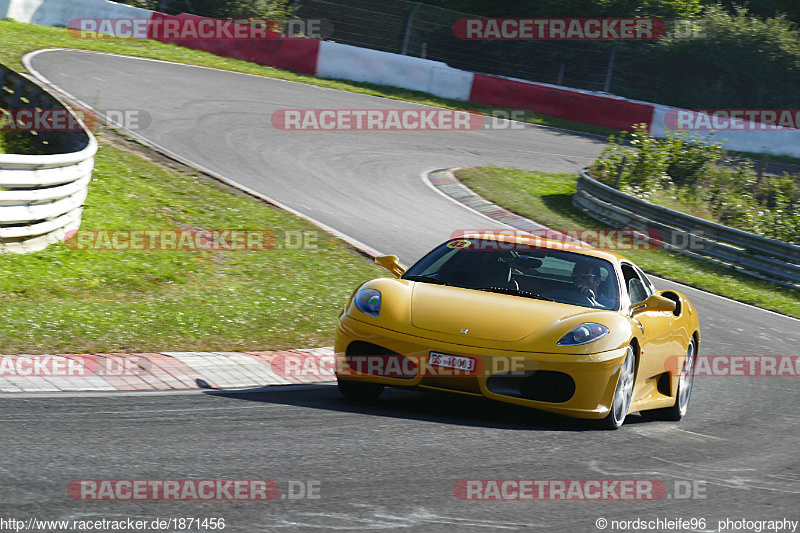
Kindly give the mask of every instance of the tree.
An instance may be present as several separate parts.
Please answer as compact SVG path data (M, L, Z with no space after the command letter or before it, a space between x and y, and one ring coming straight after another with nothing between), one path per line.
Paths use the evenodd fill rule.
M520 1L508 0L427 0L423 3L489 17L573 17L580 18L603 17L643 17L690 18L698 16L702 12L703 0L524 0Z
M283 20L290 13L289 0L229 0L222 2L218 0L121 0L125 4L174 15L184 12L206 17L223 19L224 18L270 17Z

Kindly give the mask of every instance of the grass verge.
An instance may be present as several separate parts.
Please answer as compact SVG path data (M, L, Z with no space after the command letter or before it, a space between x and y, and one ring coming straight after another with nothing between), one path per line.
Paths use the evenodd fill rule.
M83 40L70 37L65 28L49 28L6 20L0 22L0 62L19 71L25 71L20 59L27 53L44 48L73 48L129 55L208 67L292 81L341 90L451 109L461 109L488 115L506 117L513 110L437 97L427 93L373 84L324 79L214 55L208 52L198 51L156 41L136 40ZM616 132L608 128L525 112L525 122L606 136Z
M144 352L174 350L250 350L331 345L337 314L357 284L384 272L338 240L301 219L198 176L168 168L122 148L101 143L81 229L261 229L274 231L282 248L265 251L219 251L213 252L73 250L61 242L35 254L0 254L0 353ZM297 248L297 236L304 231L313 238L307 247Z
M465 184L487 199L519 214L555 229L598 229L606 227L572 206L571 197L575 190L576 174L556 174L496 167L479 167L459 170L456 174ZM631 251L622 252L649 273L687 285L791 316L800 318L800 293L771 283L754 279L721 266L665 250L645 251Z

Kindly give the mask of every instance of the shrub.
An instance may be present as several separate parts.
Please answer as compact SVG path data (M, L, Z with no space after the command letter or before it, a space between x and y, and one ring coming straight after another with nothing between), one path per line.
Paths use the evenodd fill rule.
M643 125L638 125L628 137L629 144L624 144L623 139L612 136L609 145L591 167L594 176L601 181L642 199L658 202L667 196L692 210L691 214L706 217L716 222L787 242L800 244L800 176L789 175L757 177L752 160L735 163L725 158L720 143L709 144L689 139L682 133L674 134L662 139L655 139Z
M655 138L648 130L645 124L635 125L633 132L622 138L610 136L609 143L593 166L594 173L601 181L612 186L617 184L622 188L638 189L647 192L674 185L679 187L698 184L713 162L721 157L722 149L719 143L710 144L694 140L688 140L685 133L673 133L662 139ZM627 140L629 145L622 143Z

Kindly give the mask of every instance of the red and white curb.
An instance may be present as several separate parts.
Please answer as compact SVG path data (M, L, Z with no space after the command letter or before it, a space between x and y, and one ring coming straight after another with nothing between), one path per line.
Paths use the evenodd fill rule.
M424 182L435 191L474 213L477 213L493 221L498 222L512 228L527 232L547 230L546 226L519 215L493 203L479 195L466 186L453 173L463 167L458 168L438 170L423 174L422 177Z
M286 360L316 362L334 357L333 348L318 348L314 349L254 352L177 352L118 354L0 355L0 393L29 392L167 390L206 388L235 388L328 382L336 378L329 372L287 372ZM312 369L319 369L321 365L315 364Z

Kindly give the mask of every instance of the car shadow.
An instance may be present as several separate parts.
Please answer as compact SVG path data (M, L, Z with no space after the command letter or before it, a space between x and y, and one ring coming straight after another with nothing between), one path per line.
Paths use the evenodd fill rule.
M277 385L254 389L218 390L208 390L204 394L225 399L287 405L346 413L432 422L454 425L514 430L553 431L591 431L597 428L597 422L566 417L476 397L458 395L426 390L387 388L378 400L368 403L352 401L341 396L335 384L309 384L305 385ZM636 422L639 417L631 417L630 422Z

